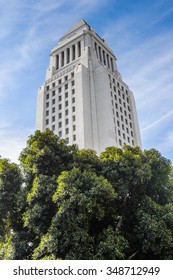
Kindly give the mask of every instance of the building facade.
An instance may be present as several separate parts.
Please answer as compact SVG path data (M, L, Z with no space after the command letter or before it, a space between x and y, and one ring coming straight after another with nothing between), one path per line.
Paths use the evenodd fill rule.
M95 150L99 153L109 146L121 147L125 144L133 146L141 146L140 135L137 116L134 97L127 84L123 81L117 68L115 55L105 42L84 20L80 20L77 24L72 27L59 41L57 45L50 53L50 64L47 71L44 85L39 88L37 102L37 120L36 129L43 131L48 128L53 130L56 134L65 139L70 144L78 144L79 148L90 148Z

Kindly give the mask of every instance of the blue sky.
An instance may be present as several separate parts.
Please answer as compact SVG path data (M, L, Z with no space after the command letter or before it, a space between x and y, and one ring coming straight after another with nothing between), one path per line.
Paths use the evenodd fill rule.
M173 0L82 0L78 1L74 0L0 0L0 108L0 155L16 162L20 152L25 147L28 136L34 133L36 118L36 100L38 87L43 84L47 67L49 63L49 54L51 50L57 43L60 37L73 25L82 18L86 20L100 36L106 39L107 43L113 50L117 57L118 68L122 75L123 79L134 93L138 113L143 149L155 148L160 151L162 155L173 161L173 39Z

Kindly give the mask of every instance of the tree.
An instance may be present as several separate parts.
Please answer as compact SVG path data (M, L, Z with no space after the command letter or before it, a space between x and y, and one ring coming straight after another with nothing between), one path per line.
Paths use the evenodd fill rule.
M14 232L16 230L20 227L21 222L19 214L20 210L18 206L18 198L20 194L22 183L22 178L20 170L16 164L12 163L6 159L0 159L0 259L3 259L9 256L13 255L13 247L11 243L11 239Z
M102 163L102 175L109 180L118 194L118 198L116 202L120 216L119 226L123 232L123 236L128 240L129 246L126 252L127 258L158 258L162 259L164 255L168 257L166 246L171 248L172 236L172 231L164 221L162 215L160 216L160 220L157 219L160 214L160 209L168 204L173 202L173 186L171 176L172 165L170 161L161 156L159 152L153 149L142 152L138 147L132 148L134 147L124 146L122 150L112 147L107 148L100 156ZM165 249L164 253L157 253L152 251L152 247L148 244L151 244L157 248L156 243L160 241ZM148 236L152 235L153 238L151 243L144 236L148 231ZM147 250L144 254L144 242L149 245ZM155 204L155 216L150 212ZM149 230L151 227L151 223L153 231Z
M57 203L57 212L53 219L47 234L43 236L39 245L34 252L33 258L38 259L42 258L47 259L53 258L58 259L101 259L112 258L116 259L125 257L123 251L127 244L120 232L116 230L117 219L116 214L115 202L116 194L111 185L106 179L90 171L81 171L75 167L73 170L68 172L66 171L61 174L58 179L58 187L52 199Z
M27 142L27 145L21 153L19 159L20 159L20 163L24 173L27 177L31 174L31 177L39 175L39 174L51 176L55 175L57 176L64 170L70 169L73 159L73 155L77 149L76 145L72 146L67 146L65 139L61 139L50 130L48 129L43 132L37 131L36 130L35 134L30 136Z

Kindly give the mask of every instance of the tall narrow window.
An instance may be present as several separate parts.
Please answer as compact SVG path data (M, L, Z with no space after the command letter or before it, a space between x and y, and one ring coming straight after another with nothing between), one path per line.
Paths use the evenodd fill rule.
M110 58L111 65L111 69L113 73L114 71L113 58Z
M97 59L98 57L97 45L95 41L95 48Z
M72 45L72 60L75 60L75 45Z
M108 68L110 68L109 55L107 53L107 62Z
M55 65L57 71L58 68L59 70L59 55L56 55L56 67Z
M63 68L64 64L64 50L61 54L61 65Z
M105 51L103 50L102 54L103 52L103 62L105 66L106 64Z
M70 61L70 50L71 49L67 48L66 53L67 57L66 55L66 63L68 64Z
M102 63L102 61L101 48L99 45L99 58Z
M79 40L78 45L78 57L82 56L81 55L81 42Z

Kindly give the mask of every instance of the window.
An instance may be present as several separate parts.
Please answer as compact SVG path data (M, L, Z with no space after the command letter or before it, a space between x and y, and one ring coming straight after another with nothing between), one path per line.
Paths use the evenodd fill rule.
M55 107L52 108L52 113L55 113Z
M46 116L50 115L49 114L49 110L46 111Z
M104 50L102 51L103 57L103 62L105 66L106 64L105 51Z
M59 131L59 137L62 137L62 131Z
M74 72L71 73L71 78L75 77L74 76Z
M72 60L75 60L75 45L72 45Z
M97 59L98 57L97 44L95 41L94 46L95 44L95 48Z
M68 105L68 101L65 101L65 107L69 106Z
M62 100L62 96L61 95L58 97L58 101L61 101Z
M52 128L53 132L55 129L55 125L53 125Z
M75 115L73 115L72 120L75 121L76 119Z
M58 93L61 93L62 89L60 86L58 89Z
M68 84L65 84L65 90L68 89Z
M60 111L62 108L62 104L58 104L60 105L58 107Z
M55 116L52 117L52 122L56 121L55 120Z
M121 136L121 133L119 129L118 131L118 135Z
M72 110L72 112L75 112L75 107L73 105Z
M66 128L66 134L70 133L69 132L69 128Z
M107 62L108 68L110 68L109 57L108 53L107 55Z
M49 106L49 102L46 102L46 108L50 107Z
M74 79L71 83L72 86L74 86L75 82L74 83Z
M101 48L100 46L98 47L99 53L99 58L102 63L102 61Z
M65 98L69 97L68 96L68 92L65 93Z
M65 123L66 125L69 124L69 119L65 119Z
M63 68L64 64L64 50L61 54L61 65Z
M73 125L73 131L77 130L76 129L76 125Z
M49 123L49 119L46 119L46 125L50 124Z
M58 84L61 84L61 79L59 79L58 82Z
M78 57L82 56L81 55L81 42L79 41L77 45L78 47Z
M114 71L113 58L110 58L111 66L112 73Z
M70 61L70 50L71 49L67 48L66 53L67 54L66 61L67 65Z
M49 94L46 94L46 99L49 99Z
M65 110L65 114L67 117L68 113L68 109Z
M56 90L52 91L52 95L54 98L55 94L55 91Z
M72 103L75 103L75 97L72 98Z
M68 76L67 75L64 77L64 81L67 81L68 80Z
M50 85L46 86L46 90L49 91L49 86Z
M55 87L55 83L52 83L52 87L54 88Z
M56 67L55 65L56 70L59 69L59 55L56 55Z
M75 89L72 89L72 94L75 94Z
M73 135L73 141L76 141L76 135Z
M66 138L66 143L69 144L69 138Z
M58 113L60 114L58 116L60 120L62 117L62 113Z
M119 138L119 144L121 147L122 143L122 142Z
M59 122L59 125L58 125L60 129L62 126L62 122Z
M52 104L55 104L55 99L52 99Z

